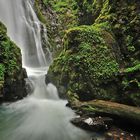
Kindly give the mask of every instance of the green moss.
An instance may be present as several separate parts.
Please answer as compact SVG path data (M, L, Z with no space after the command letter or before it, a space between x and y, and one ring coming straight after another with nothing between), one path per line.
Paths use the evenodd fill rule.
M73 28L68 30L66 35L65 38L65 47L58 58L54 60L53 64L50 68L49 72L54 74L56 79L59 81L58 84L66 85L67 91L71 91L73 93L77 94L81 100L87 99L88 100L95 97L98 94L99 97L104 96L104 98L108 98L108 96L106 96L106 91L103 90L98 88L99 85L105 83L111 79L116 75L117 75L119 69L119 65L113 53L113 49L107 41L104 35L107 32L104 30L104 26L99 25L101 26L82 26ZM115 43L110 33L107 34L110 34L110 40Z
M112 1L108 0L106 0L103 2L103 6L99 15L95 22L96 24L99 23L105 22L105 21L110 23L111 30L112 30L119 45L122 55L124 59L123 59L125 66L126 67L131 66L129 65L133 66L133 63L132 58L139 61L139 52L138 54L140 44L138 40L139 40L139 35L137 34L140 30L138 21L140 18L139 12L138 10L140 5L139 1L132 0L132 1L121 0L117 1L117 0Z
M34 4L36 12L37 15L40 21L45 24L48 24L43 14L42 13L42 12L39 6L39 1L37 0L35 0L35 4Z
M7 30L3 23L0 22L0 38L4 36L6 34Z
M69 102L72 103L73 103L79 100L79 98L77 94L76 93L74 94L73 92L69 91L68 90L67 95L69 99Z
M140 29L139 23L140 19L139 9L140 5L140 2L135 0L130 1L124 0L80 0L75 1L71 0L62 0L58 1L44 0L44 4L49 6L56 14L60 23L59 29L60 33L59 35L62 40L63 44L63 48L61 54L55 59L53 64L50 68L49 73L50 75L54 75L55 78L53 79L58 87L63 85L66 90L67 95L71 98L72 94L74 94L74 97L78 95L78 99L83 100L89 100L95 98L100 98L110 100L118 101L119 98L122 99L121 102L125 103L124 98L130 99L130 103L132 101L129 95L139 93L139 82L140 77L139 73L140 51L139 47L140 45L140 39L139 35ZM68 92L72 93L69 95Z
M5 68L3 64L0 64L0 81L4 81L4 78Z
M125 73L132 73L136 71L140 70L140 64L137 65L133 67L130 67L124 70Z
M51 1L53 0L43 0L44 5L49 6L54 10L52 11L55 11L58 16L58 19L63 25L60 26L64 26L64 29L68 29L68 28L73 26L77 24L77 16L76 18L77 10L77 6L75 1L73 0L64 0L66 1L62 0L58 1L57 0Z
M109 12L111 7L109 3L109 0L105 0L104 3L102 0L102 5L101 10L99 15L95 21L96 22L98 22L98 20L105 19L106 19L106 22L108 18L110 18Z
M95 107L90 106L92 105L84 105L80 107L80 110L88 112L94 112L95 113L98 109Z
M6 28L1 22L0 24L0 53L1 51L0 56L0 77L1 77L0 79L4 80L4 79L9 77L9 78L11 77L14 81L15 74L19 71L22 66L20 65L23 65L18 62L21 62L21 55L20 50L9 38L8 36L7 38L6 32Z

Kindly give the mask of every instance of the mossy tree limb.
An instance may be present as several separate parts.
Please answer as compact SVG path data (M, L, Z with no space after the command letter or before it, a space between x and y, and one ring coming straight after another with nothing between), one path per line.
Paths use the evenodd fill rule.
M126 120L138 125L140 125L140 108L138 107L134 107L126 105L113 102L100 100L92 100L94 101L84 102L76 102L75 105L77 107L81 109L81 110L85 110L90 112L94 112L100 114L105 114L109 116L115 116L120 118L123 119L125 118Z

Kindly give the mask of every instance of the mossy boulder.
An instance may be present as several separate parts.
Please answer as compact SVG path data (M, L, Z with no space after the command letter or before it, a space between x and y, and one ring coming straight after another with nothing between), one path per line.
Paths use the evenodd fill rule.
M0 22L0 94L2 99L5 100L13 100L15 99L25 97L23 96L27 95L25 88L25 83L24 79L26 76L26 72L23 68L22 70L22 62L20 49L17 47L15 43L11 41L9 37L7 35L7 30L5 26Z
M62 52L54 61L49 71L49 75L52 79L55 84L58 88L61 94L67 95L69 99L76 100L76 99L83 100L100 99L117 101L118 102L139 106L140 104L140 71L139 67L140 63L140 48L139 50L140 42L139 34L140 30L140 16L139 12L140 6L140 1L136 0L129 1L127 0L93 0L95 1L79 0L81 1L76 1L77 9L75 16L77 16L77 25L81 25L85 24L90 26L81 26L68 29L63 39L64 43ZM63 17L66 15L61 13Z
M53 46L50 48L58 54L60 52L61 48L63 45L63 37L65 33L65 29L66 30L75 26L84 25L90 25L94 23L94 21L98 15L102 6L101 2L103 1L101 0L97 0L99 1L93 0L95 1L83 0L77 0L79 1L71 0L52 0L35 0L35 10L40 21L46 25L48 31L48 35L50 43ZM94 11L93 10L93 9L97 11L96 12Z
M117 90L117 84L116 84L118 79L115 78L119 71L119 67L121 58L118 54L120 53L119 48L111 32L106 31L106 23L99 25L85 26L81 26L73 28L67 31L65 38L65 44L64 49L61 53L58 58L55 59L49 70L48 74L51 78L55 84L59 88L60 95L65 94L69 97L74 94L74 96L80 100L89 100L97 98L109 100L114 100L118 99Z

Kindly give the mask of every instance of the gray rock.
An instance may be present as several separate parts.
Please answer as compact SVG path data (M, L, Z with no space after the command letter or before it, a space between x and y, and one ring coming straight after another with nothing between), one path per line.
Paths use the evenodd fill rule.
M113 121L111 118L103 117L99 117L101 116L92 118L90 117L83 117L77 116L77 117L71 120L72 124L73 124L83 129L96 132L99 132L108 130Z

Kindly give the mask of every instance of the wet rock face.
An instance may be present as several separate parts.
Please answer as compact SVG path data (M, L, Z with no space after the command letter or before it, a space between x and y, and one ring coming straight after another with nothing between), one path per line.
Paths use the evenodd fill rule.
M24 78L27 78L26 70L22 68L22 62L20 49L13 43L7 35L7 30L5 26L0 22L0 100L3 101L14 101L18 99L20 99L26 96L27 94L25 87L25 82Z
M109 128L113 121L111 118L103 117L99 117L101 116L92 118L90 117L83 117L77 116L77 118L72 119L71 122L75 125L83 129L88 130L95 132L103 132L109 129Z
M59 51L61 45L62 48L62 32L64 32L63 25L59 19L59 14L58 16L55 10L54 12L52 5L49 3L53 3L52 1L36 0L35 1L35 5L34 3L35 11L40 21L47 27L48 39L50 44L47 44L48 47L49 45L51 52L52 50L53 54L58 53L55 51ZM46 47L45 43L44 45L43 43L44 48Z
M26 96L27 96L26 84L25 79L26 78L27 78L26 70L24 69L23 68L17 77L15 78L18 78L14 80L16 81L11 81L11 79L9 78L6 79L5 82L3 90L3 95L4 101L15 101L21 99Z
M139 140L140 138L138 134L139 133L134 134L127 130L126 129L124 130L121 128L117 128L119 127L114 126L114 121L117 121L111 118L107 117L103 117L91 114L90 113L88 117L88 115L84 116L78 116L70 121L72 122L71 123L78 127L83 128L81 129L87 130L92 132L96 132L102 134L103 139L106 140ZM92 138L91 140L97 140L96 138Z

